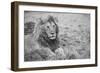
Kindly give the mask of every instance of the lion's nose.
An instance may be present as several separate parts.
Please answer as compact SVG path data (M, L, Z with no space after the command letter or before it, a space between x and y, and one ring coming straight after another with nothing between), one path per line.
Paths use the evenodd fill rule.
M55 33L52 32L51 34L53 35Z

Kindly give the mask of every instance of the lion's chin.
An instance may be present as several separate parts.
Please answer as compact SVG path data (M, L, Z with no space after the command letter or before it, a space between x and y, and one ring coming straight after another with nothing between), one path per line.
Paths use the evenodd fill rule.
M51 37L48 38L52 40L56 39L56 37L54 36Z

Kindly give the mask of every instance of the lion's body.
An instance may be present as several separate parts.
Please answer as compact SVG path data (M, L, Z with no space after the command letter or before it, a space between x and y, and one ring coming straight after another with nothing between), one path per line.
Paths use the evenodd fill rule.
M44 21L40 19L39 23L37 24L36 25L34 29L33 35L31 35L31 40L28 42L31 42L30 48L31 50L28 54L31 52L32 54L28 56L30 56L33 62L34 58L36 60L53 60L58 59L56 57L55 50L59 48L59 44L58 33L58 26L55 20L52 16L49 16L47 20ZM31 59L26 59L27 61Z

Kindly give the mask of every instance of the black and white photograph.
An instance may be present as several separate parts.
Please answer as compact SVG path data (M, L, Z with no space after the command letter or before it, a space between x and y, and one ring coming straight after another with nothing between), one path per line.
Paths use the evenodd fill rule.
M21 2L15 2L13 3L12 4L12 31L12 41L11 58L11 62L12 70L16 71L35 70L53 69L66 68L84 67L88 67L97 66L97 7L93 6L72 5L62 4L57 4L41 3Z
M24 50L24 61L39 61L56 60L63 60L80 59L89 59L90 57L90 37L90 14L80 13L76 13L52 12L40 12L28 11L24 11Z

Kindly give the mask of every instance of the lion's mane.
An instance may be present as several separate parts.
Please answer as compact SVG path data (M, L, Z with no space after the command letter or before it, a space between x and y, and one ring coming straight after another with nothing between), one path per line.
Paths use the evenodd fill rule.
M47 18L43 20L44 19L40 19L38 24L36 24L35 29L33 35L34 33L34 40L42 47L48 47L49 48L54 52L59 46L58 31L59 33L58 26L54 17L52 16L48 16ZM50 38L49 40L47 33L46 34L46 29L44 27L45 25L43 24L47 22L51 22L55 23L56 27L56 39L51 40Z

